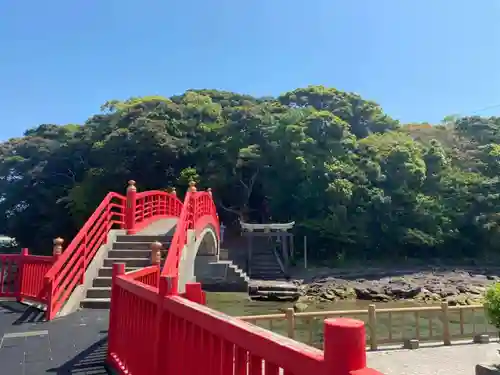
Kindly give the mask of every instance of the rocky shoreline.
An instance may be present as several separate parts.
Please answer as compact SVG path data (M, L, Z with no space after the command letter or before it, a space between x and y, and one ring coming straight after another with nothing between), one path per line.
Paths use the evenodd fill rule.
M411 272L394 276L383 275L379 276L368 275L354 279L348 275L340 275L317 277L307 280L295 280L296 284L300 285L301 295L300 302L313 301L331 301L355 299L377 302L385 302L401 300L414 301L420 303L435 303L445 301L450 305L462 305L481 304L486 290L489 286L500 279L497 275L499 271L477 270L472 271L456 269L449 271L425 271Z

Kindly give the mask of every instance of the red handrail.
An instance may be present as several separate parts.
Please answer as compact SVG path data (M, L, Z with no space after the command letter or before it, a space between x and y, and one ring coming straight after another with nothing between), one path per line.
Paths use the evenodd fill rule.
M143 284L157 288L159 283L160 273L160 265L151 265L153 266L146 267L126 273L127 277L133 280L135 280Z
M193 197L193 221L194 225L193 230L194 228L197 234L198 234L208 226L211 226L213 230L215 230L218 239L220 239L220 230L219 219L217 213L215 204L211 192L197 192Z
M77 285L84 282L84 277L87 267L93 259L100 246L106 243L109 231L116 223L122 228L126 228L128 234L134 234L156 220L164 218L178 217L182 211L182 203L174 194L156 190L137 193L134 181L130 181L126 197L116 193L109 193L72 241L50 269L45 276L45 282L47 291L47 319L52 319L62 307Z
M119 194L111 192L107 194L101 203L50 269L45 276L45 282L48 294L46 315L48 320L53 319L77 285L83 283L86 268L91 261L101 245L106 243L109 230L116 224L124 226L125 197Z
M166 260L161 273L161 276L169 276L175 278L175 289L177 292L177 285L179 265L180 258L187 239L187 230L194 228L193 217L193 210L192 208L193 204L192 195L196 193L188 191L185 196L184 203L179 218L177 222L175 231L168 251Z
M175 295L177 292L177 285L179 269L179 264L183 249L187 241L187 230L194 229L197 236L208 226L211 226L215 231L218 239L220 239L220 228L218 216L211 192L195 192L187 191L181 213L178 220L176 228L161 275L162 276L168 276L174 279L175 289Z
M108 361L119 375L131 374L139 375L188 374L223 375L244 374L262 374L264 369L266 374L277 374L281 373L301 375L318 374L343 374L383 375L377 371L366 367L365 331L364 322L345 318L325 320L324 325L324 351L317 349L211 309L199 303L201 291L200 283L188 284L186 289L193 298L185 298L171 294L172 290L168 288L168 278L161 278L159 288L143 284L125 273L125 264L115 264L113 268L112 299L108 345Z
M135 196L135 211L133 217L134 226L133 231L136 232L148 226L152 222L161 218L179 217L182 209L182 203L174 194L163 191L154 190L138 193Z

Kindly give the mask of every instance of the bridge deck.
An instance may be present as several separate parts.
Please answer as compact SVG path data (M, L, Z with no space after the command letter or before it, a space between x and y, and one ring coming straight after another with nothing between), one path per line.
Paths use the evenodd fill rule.
M177 221L177 218L171 218L167 219L161 219L156 221L149 225L145 228L137 233L139 235L173 235Z
M100 310L82 310L68 316L48 322L42 322L43 314L39 310L9 301L0 301L0 373L11 375L38 375L47 373L64 374L85 374L102 375L107 374L104 365L107 345L108 311Z

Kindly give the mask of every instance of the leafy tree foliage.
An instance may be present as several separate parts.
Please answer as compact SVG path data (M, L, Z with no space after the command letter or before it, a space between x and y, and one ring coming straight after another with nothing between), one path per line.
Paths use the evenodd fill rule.
M286 93L277 98L261 98L214 90L192 90L171 98L156 96L109 101L84 124L55 125L44 124L25 132L23 137L9 140L0 145L0 208L5 214L0 220L0 232L16 238L21 245L42 253L50 251L52 237L71 238L108 191L124 191L127 179L137 180L140 190L176 187L182 192L190 179L198 180L200 187L212 187L223 222L230 224L240 220L265 222L295 220L301 232L308 234L312 254L318 258L335 259L342 257L365 259L396 257L442 257L484 256L499 253L500 163L500 118L465 117L448 116L441 125L417 124L402 125L385 113L378 104L362 99L359 95L321 86L311 86Z

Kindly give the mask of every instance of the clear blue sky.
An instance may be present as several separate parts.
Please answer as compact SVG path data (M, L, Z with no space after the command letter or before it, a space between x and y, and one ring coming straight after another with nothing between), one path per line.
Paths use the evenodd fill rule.
M190 88L214 88L258 95L274 95L311 84L321 84L359 93L364 97L379 102L390 115L405 122L439 121L446 115L455 113L468 114L488 106L500 105L500 0L255 0L251 1L227 0L96 0L74 1L62 0L36 1L2 0L0 4L0 140L21 135L24 130L42 123L80 123L96 112L106 100L156 94L168 96L181 93ZM500 114L500 107L479 113L483 115Z

